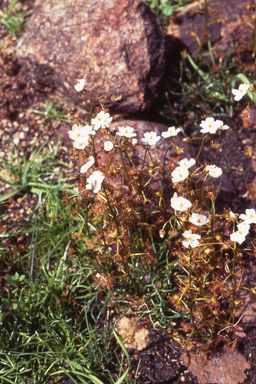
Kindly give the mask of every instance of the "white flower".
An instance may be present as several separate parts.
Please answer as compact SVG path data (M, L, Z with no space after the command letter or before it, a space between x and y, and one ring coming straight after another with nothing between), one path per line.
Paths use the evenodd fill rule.
M237 101L241 100L243 96L247 93L247 91L250 87L250 85L244 84L240 84L238 89L234 89L233 88L232 93L235 97L234 98L235 101Z
M242 244L243 241L245 241L245 237L248 233L249 231L250 225L245 223L241 223L237 225L238 229L238 231L232 233L230 236L231 241L238 242L240 244Z
M74 141L73 143L73 147L77 149L83 149L89 144L88 140L86 141Z
M90 156L89 159L89 161L81 167L80 172L81 173L86 173L89 169L90 168L94 165L95 161L94 157L92 156Z
M110 141L106 141L104 144L104 150L107 151L111 151L112 150L114 146L112 142Z
M214 178L218 178L222 173L222 169L214 165L209 165L205 167L205 171L209 172L209 175Z
M207 224L209 221L205 215L194 213L193 212L189 219L189 221L193 224L197 226L201 226Z
M189 161L186 157L185 159L181 160L179 163L181 167L184 167L188 169L188 168L192 167L195 163L196 162L195 159L191 158Z
M202 128L200 131L200 132L205 133L209 133L213 134L216 133L217 129L223 126L223 122L221 120L217 120L215 121L213 117L208 117L210 118L206 118L206 120L202 121L200 125Z
M89 126L84 126L75 124L72 126L72 130L69 130L68 133L69 137L73 140L77 142L84 142L88 141L89 138L88 133L88 128L85 127L89 127L92 128Z
M162 137L167 138L173 136L175 136L182 130L179 128L176 129L173 125L171 128L170 126L166 132L162 132Z
M199 238L200 240L201 236L196 234L193 234L191 230L188 230L184 232L183 235L185 238L186 239L182 241L183 246L187 248L190 246L193 248L197 247L200 244L198 240Z
M152 132L148 132L144 133L144 138L142 138L142 141L145 141L145 143L151 145L155 145L157 141L161 140L160 139L160 136L157 136L156 132L150 131Z
M102 172L98 171L94 171L87 179L86 181L87 181L86 189L88 190L92 190L95 193L99 192L101 188L101 185L103 181L105 176L104 176Z
M119 132L115 133L120 136L124 136L128 138L131 138L137 136L137 134L133 132L134 130L134 128L129 126L125 126L127 127L118 127L119 131Z
M245 225L246 224L250 224L255 223L256 225L256 213L254 209L246 209L245 212L245 214L242 214L238 217L243 220L244 220Z
M171 199L171 205L174 210L177 210L183 212L189 209L191 206L192 205L190 201L185 198L184 198L180 196L179 198L177 194L176 191Z
M102 111L98 113L94 119L92 119L91 124L95 124L94 129L97 130L100 128L107 128L111 122L113 118L111 117L110 117L109 113L104 113L106 112Z
M89 125L84 125L86 126L82 126L83 130L83 132L87 133L89 135L95 135L96 133L94 129L93 131L93 128Z
M166 233L164 229L161 229L159 232L159 236L162 238L164 238L164 237Z
M172 175L172 182L175 183L185 180L189 175L189 172L187 167L178 167L172 172L171 177Z
M77 79L77 83L74 87L77 92L79 92L83 90L85 86L85 79Z
M231 128L227 125L223 125L225 124L220 120L216 120L219 121L221 123L219 127L219 129L224 130L230 129Z
M138 140L136 139L132 139L132 145L136 145L138 142Z

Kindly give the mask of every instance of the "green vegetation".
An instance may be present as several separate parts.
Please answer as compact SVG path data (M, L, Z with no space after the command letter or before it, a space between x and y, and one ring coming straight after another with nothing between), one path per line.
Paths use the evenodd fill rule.
M187 9L185 5L192 2L194 0L143 0L147 2L148 2L151 8L155 11L163 25L165 24L165 23L174 12L175 11L186 11Z
M55 107L51 104L49 100L46 100L44 101L45 105L45 111L41 111L32 109L29 109L30 112L41 115L45 116L41 124L47 123L46 126L51 122L51 120L63 121L64 122L72 123L72 120L69 120L65 118L67 107L68 109L68 105L65 109L62 110L61 105L58 105Z
M21 35L23 30L26 25L25 19L28 16L33 12L32 10L24 11L20 11L21 6L18 4L18 0L11 0L9 6L9 8L5 10L3 15L0 14L0 22L7 28L7 32L12 36L10 37L15 37Z

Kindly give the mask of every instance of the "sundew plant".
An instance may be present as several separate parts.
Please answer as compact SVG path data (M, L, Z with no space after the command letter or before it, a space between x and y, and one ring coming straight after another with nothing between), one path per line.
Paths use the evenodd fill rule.
M236 293L241 286L241 258L243 254L243 243L247 244L247 251L255 249L255 241L250 236L251 225L256 224L256 210L247 208L243 214L237 215L229 210L217 213L216 199L222 170L214 164L200 164L199 157L206 140L213 140L216 132L230 129L223 122L210 116L201 122L199 136L192 139L185 138L184 141L201 140L200 150L195 158L182 157L184 150L174 143L174 137L181 134L180 128L170 127L160 135L153 131L144 133L142 140L131 126L112 128L112 118L105 107L104 96L98 97L92 95L92 105L88 122L78 118L68 133L73 142L72 157L81 161L78 197L65 195L66 203L77 205L72 214L83 219L82 229L73 236L85 245L85 257L92 261L94 272L93 280L117 301L127 300L137 312L143 307L147 309L154 326L158 324L188 349L195 347L206 351L223 340L230 345L235 345L234 331L241 315L240 302ZM247 94L253 98L254 88L249 84L241 84L238 89L233 89L232 93L237 101ZM168 143L163 159L159 160L156 145L160 140ZM80 78L75 86L76 92L85 92L85 80ZM167 153L174 148L177 156L167 164ZM143 154L141 162L135 161L133 153L140 150ZM157 189L151 186L158 179ZM100 107L94 111L96 101ZM76 252L74 244L72 251Z

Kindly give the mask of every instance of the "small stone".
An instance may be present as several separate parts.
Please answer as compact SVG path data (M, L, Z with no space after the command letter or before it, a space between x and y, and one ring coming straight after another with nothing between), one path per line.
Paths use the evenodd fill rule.
M19 138L14 138L13 141L15 145L18 145L19 143Z
M19 139L24 139L25 137L25 136L24 132L20 132L19 135Z

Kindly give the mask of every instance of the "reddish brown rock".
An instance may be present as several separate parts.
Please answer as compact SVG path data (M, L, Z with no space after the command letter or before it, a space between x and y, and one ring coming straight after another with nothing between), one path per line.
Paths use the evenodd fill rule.
M198 0L186 5L188 11L178 13L170 19L167 34L179 39L184 43L192 55L198 55L198 41L207 43L209 37L213 50L216 50L228 52L233 51L236 43L241 54L244 54L247 46L253 42L253 29L251 26L254 22L252 21L253 9L248 6L249 2L238 0L215 0L207 1L208 5L208 11L205 18L204 12L205 6L205 0ZM208 49L207 44L205 44L206 52ZM206 26L206 18L207 20L207 29Z
M205 18L204 9L205 0L200 0L187 5L186 4L187 12L180 12L170 19L169 26L168 25L167 35L171 35L176 38L180 39L187 48L192 56L197 55L198 53L199 43L201 43L204 48L208 40L210 41L212 45L220 39L221 35L220 20L219 21L215 13L208 11ZM207 20L208 28L205 27L205 21ZM215 6L211 3L211 9Z
M132 348L138 351L140 351L146 348L149 341L149 331L145 327L141 327L137 321L139 320L134 317L123 316L117 323L116 326L118 332L122 338L125 334L125 338L123 341L125 347L128 348Z
M235 351L227 351L221 355L213 358L205 363L201 357L193 352L183 353L181 357L181 361L188 369L192 374L196 376L199 384L242 384L247 377L244 371L251 368L250 364L244 358L238 351L234 350Z
M90 105L91 99L83 92L78 93L73 89L78 79L84 78L86 82L86 89L96 95L109 94L118 96L118 102L109 102L108 106L114 105L116 109L128 112L134 112L144 110L152 104L158 95L159 87L164 71L164 35L156 15L143 0L81 0L77 1L69 0L46 0L39 5L35 13L31 18L26 31L17 43L17 56L28 78L37 88L50 89L53 83L60 89L63 95L71 98L84 107Z

